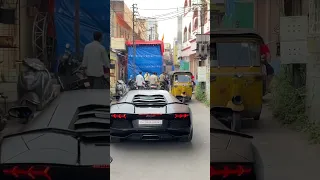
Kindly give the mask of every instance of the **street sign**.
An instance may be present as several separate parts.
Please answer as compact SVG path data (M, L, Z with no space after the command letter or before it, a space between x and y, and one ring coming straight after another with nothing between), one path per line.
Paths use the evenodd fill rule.
M196 42L198 43L202 43L200 42L205 43L209 43L210 41L210 35L208 34L196 34Z
M306 16L286 16L284 17L280 17L280 39L281 63L284 64L303 64L307 62L308 56L308 45L307 41L308 33L308 17Z
M202 67L198 67L198 82L206 82L207 74L207 67L205 66L200 66Z

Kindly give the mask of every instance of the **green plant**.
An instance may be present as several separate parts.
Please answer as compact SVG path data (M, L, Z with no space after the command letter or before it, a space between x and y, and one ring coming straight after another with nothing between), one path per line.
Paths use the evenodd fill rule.
M209 106L209 100L207 99L205 90L199 85L197 85L195 91L195 98L199 101L203 103L208 106Z
M292 127L296 130L300 131L307 132L311 141L316 143L320 142L320 127L308 121L308 118L305 111L305 86L297 89L292 86L292 79L288 72L287 74L286 68L282 68L280 74L275 77L272 83L272 99L271 106L273 111L273 115L279 120L281 124Z

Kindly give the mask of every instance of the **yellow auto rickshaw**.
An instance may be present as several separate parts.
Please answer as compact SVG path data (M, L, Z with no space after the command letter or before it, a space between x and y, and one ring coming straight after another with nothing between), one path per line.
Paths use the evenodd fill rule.
M260 46L263 42L263 38L253 31L244 29L233 29L231 30L225 29L211 31L210 48L210 64L211 68L210 73L210 92L210 98L211 112L215 118L228 119L232 130L239 131L241 128L241 123L243 118L252 118L259 121L262 108L262 101L264 85L264 75L262 70L263 66L260 51Z
M191 99L193 90L192 75L192 73L187 71L173 71L169 73L170 83L170 93L178 99L183 102L192 100Z

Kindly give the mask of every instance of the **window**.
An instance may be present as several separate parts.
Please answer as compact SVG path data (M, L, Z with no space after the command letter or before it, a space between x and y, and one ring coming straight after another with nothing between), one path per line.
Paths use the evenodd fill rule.
M191 23L190 21L189 26L188 39L189 41L191 38Z
M176 75L174 80L178 82L183 83L191 82L191 78L189 74L183 74L179 75Z
M185 0L184 5L184 14L188 13L187 12L188 4L187 0Z
M216 43L211 45L211 63L210 61L211 66L215 66L230 67L235 66L239 67L244 66L260 66L260 51L258 43L246 42L236 42L234 43ZM232 52L234 53L229 53Z
M199 16L198 12L198 8L195 8L194 12L193 13L193 27L192 31L194 31L198 29L198 24L199 26L198 22L198 18Z
M184 28L184 33L183 42L186 42L188 40L187 37L188 39L187 34L187 27Z

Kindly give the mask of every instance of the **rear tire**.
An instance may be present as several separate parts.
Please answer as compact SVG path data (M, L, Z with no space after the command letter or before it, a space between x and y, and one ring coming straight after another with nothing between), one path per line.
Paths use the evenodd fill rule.
M252 119L256 120L260 120L260 115L256 116Z
M7 122L7 120L5 116L5 112L0 108L0 132L1 132L5 129Z
M33 104L28 101L25 100L25 102L24 100L21 104L22 106L26 106L30 108L32 111L32 113L29 118L21 119L20 122L22 124L26 124L30 121L28 120L32 120L34 116L34 114L37 110L37 106Z
M113 143L120 143L122 140L120 138L114 137L110 137L110 142Z
M180 138L180 142L191 142L193 137L193 128L190 133L187 137Z
M239 112L233 112L232 116L231 125L231 130L239 132L241 129L241 117Z

